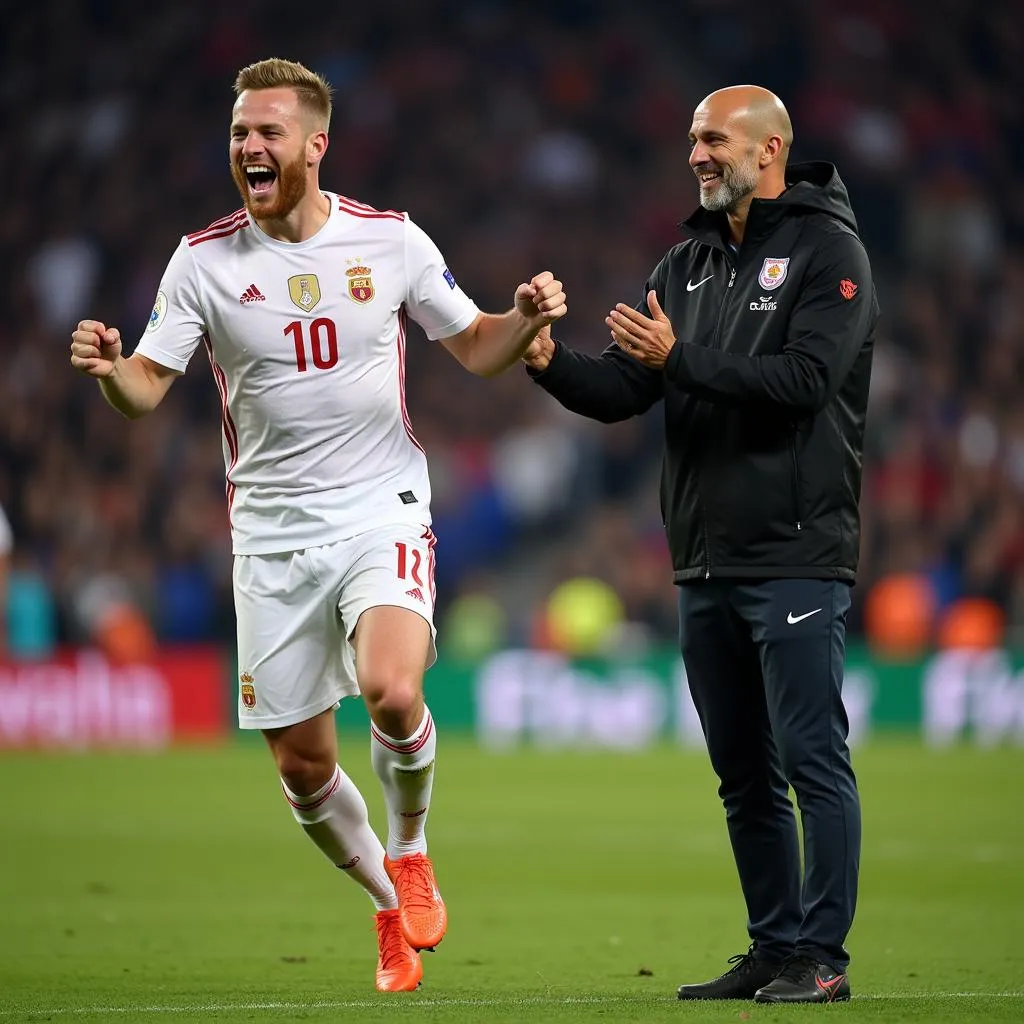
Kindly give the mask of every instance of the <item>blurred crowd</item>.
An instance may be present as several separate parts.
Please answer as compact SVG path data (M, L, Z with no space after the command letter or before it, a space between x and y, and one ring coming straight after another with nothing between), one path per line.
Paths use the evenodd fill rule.
M227 131L236 69L266 55L296 58L324 74L335 89L335 114L321 184L379 207L406 210L436 240L464 289L486 310L508 309L517 283L549 268L565 283L571 312L556 334L570 345L597 353L608 340L602 318L616 301L637 301L645 279L697 202L686 138L693 106L711 89L743 81L766 85L787 102L797 131L793 159L833 159L849 188L875 271L884 316L875 362L864 487L863 566L850 626L861 633L875 582L896 575L922 583L933 618L962 597L982 598L999 610L1011 641L1024 641L1024 112L1024 25L1017 2L779 0L769 5L712 0L621 5L609 0L552 0L543 7L496 0L387 0L306 10L271 0L143 5L124 0L40 1L7 18L0 95L10 150L8 203L0 216L7 369L0 379L0 503L11 523L5 643L13 656L36 657L60 642L96 639L126 610L135 616L133 643L231 639L230 561L217 391L199 357L153 416L128 424L66 362L71 329L86 315L119 327L130 348L146 324L159 278L178 239L241 205L227 168ZM440 642L469 651L499 643L551 643L548 601L566 579L604 582L613 596L605 611L633 642L673 642L676 601L656 498L662 434L660 410L611 428L572 417L515 371L488 381L474 378L418 334L408 348L408 405L431 467L438 552Z

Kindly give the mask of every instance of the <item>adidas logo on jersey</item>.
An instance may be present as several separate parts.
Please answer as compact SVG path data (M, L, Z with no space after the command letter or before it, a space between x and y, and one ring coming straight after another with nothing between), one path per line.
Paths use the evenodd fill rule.
M422 603L426 603L422 592L420 588L416 587L407 591L406 594Z
M265 301L265 297L258 289L255 284L251 284L241 296L239 300L241 304L258 301Z

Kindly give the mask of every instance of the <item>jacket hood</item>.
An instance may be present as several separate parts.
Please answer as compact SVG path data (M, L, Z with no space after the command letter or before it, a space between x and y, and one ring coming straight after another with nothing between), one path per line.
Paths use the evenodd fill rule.
M800 210L813 210L825 213L857 232L857 224L846 187L833 164L823 161L796 163L786 168L787 190L775 199L754 199L751 206L751 216L765 217L769 220ZM727 237L727 219L724 211L711 212L700 207L679 226L696 238Z
M795 164L788 168L786 175L787 190L775 200L765 200L761 202L818 210L827 213L857 232L857 224L846 187L833 164L822 161Z

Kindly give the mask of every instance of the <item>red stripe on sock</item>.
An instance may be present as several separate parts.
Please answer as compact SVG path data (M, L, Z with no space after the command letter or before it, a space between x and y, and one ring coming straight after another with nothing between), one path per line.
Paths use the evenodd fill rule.
M339 788L341 780L341 772L336 770L334 777L326 793L325 793L314 801L309 803L302 803L296 802L282 785L285 797L289 804L294 808L300 810L309 810L317 808L329 799L336 791Z
M386 748L396 753L407 754L418 752L428 741L433 732L433 720L430 716L421 736L414 743L404 746L397 745L378 731L371 722L371 734L376 741Z

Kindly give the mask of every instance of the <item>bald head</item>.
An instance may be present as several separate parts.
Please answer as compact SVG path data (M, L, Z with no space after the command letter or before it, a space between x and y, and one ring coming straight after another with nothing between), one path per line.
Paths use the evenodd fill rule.
M695 109L689 137L692 147L689 163L700 181L702 206L710 210L724 210L734 215L748 209L751 197L775 198L785 190L785 168L793 138L791 121L783 103L773 92L757 86L740 85L720 89L707 96Z
M707 119L724 123L729 122L744 131L751 142L763 142L773 135L781 136L783 146L783 160L792 144L793 132L790 118L784 105L777 95L762 87L750 85L739 85L724 88L711 93L699 105L695 114L702 111Z

